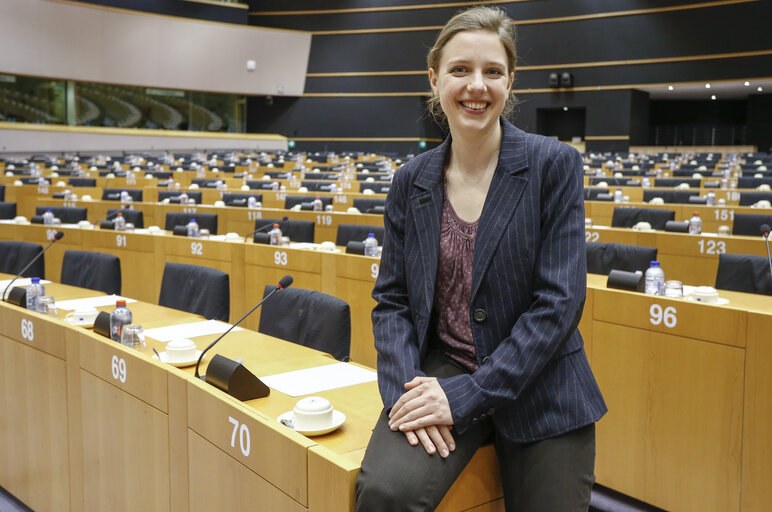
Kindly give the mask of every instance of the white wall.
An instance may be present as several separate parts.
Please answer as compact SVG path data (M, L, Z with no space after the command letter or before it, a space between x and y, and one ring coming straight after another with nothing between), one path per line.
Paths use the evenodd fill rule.
M266 29L229 24L119 11L80 4L63 3L52 0L0 0L0 73L17 74L62 79L176 89L255 95L280 95L279 89L284 88L283 95L300 96L303 92L312 35L302 32ZM251 73L245 69L248 59L257 61L257 70Z

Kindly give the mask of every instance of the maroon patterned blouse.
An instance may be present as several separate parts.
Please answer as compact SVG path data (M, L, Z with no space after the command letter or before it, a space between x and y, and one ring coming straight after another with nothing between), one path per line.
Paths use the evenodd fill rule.
M474 372L478 366L471 327L470 310L470 302L474 248L479 219L472 223L465 222L457 216L450 201L445 197L443 203L439 255L434 308L436 317L436 334L442 351L465 368Z

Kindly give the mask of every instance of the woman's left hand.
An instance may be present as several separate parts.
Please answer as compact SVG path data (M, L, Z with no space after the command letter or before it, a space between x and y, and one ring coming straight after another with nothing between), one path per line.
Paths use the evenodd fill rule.
M402 395L393 407L389 415L390 419L389 425L392 430L413 430L434 425L453 425L451 410L445 393L435 377L416 377L404 385L408 391Z

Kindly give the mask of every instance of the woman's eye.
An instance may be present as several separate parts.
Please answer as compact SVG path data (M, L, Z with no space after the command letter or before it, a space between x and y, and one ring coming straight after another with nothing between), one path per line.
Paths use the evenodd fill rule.
M491 75L498 76L503 76L503 74L500 70L496 69L492 69L487 72Z
M451 69L451 73L464 73L466 70L467 69L461 66L457 66Z

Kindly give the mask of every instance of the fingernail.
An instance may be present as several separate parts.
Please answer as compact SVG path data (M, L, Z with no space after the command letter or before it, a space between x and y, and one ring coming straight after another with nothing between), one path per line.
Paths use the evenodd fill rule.
M400 430L404 430L406 429L406 425L404 424L403 424L399 426Z
M450 445L449 443L449 449L452 451L456 450L455 449L455 444L451 443Z
M447 449L443 449L441 453L441 456L444 458L448 457L449 453Z
M435 453L435 447L431 446L428 450L431 454Z

